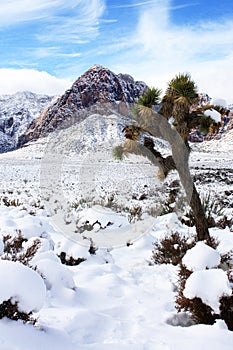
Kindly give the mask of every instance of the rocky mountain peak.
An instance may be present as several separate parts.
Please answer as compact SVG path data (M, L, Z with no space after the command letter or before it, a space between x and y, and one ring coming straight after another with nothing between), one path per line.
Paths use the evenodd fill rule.
M73 124L78 123L85 119L89 114L97 113L105 115L112 114L115 109L120 115L128 115L129 111L129 106L134 103L143 94L147 87L144 82L136 81L130 76L126 74L116 74L107 68L97 64L95 64L76 80L73 84L57 101L41 114L39 118L34 120L20 141L21 144L44 136L58 128L66 128Z
M88 71L91 70L97 70L97 71L102 69L107 68L99 64L95 64L89 68Z

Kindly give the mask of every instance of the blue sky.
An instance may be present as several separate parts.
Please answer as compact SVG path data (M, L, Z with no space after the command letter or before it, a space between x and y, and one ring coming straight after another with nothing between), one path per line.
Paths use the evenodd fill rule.
M138 80L143 80L150 85L165 88L168 81L176 74L180 72L189 72L198 85L200 90L208 92L211 96L225 98L229 103L233 103L233 0L201 0L71 0L1 0L0 25L1 48L0 53L0 93L10 93L20 90L29 90L41 93L54 94L61 94L76 79L93 64L98 63L108 67L117 73L128 73Z

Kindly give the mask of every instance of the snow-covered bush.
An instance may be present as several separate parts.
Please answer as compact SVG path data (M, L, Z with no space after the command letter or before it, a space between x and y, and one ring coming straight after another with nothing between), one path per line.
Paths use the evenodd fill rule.
M196 243L196 244L193 248L188 250L182 260L182 262L186 267L188 270L192 271L196 271L214 268L216 267L220 264L221 258L219 253L214 249L206 244L202 241L200 241Z
M36 269L43 277L44 282L48 290L51 290L56 293L61 292L63 288L74 289L76 288L76 286L73 279L73 275L72 271L71 271L59 261L52 260L48 258L43 258L45 259L40 259L35 263L35 267Z
M77 258L69 257L66 252L61 252L59 256L60 259L62 264L64 264L70 266L74 266L78 265L83 262L87 260L84 258Z
M183 257L179 272L179 283L178 294L176 300L176 306L179 311L185 311L190 313L190 315L194 322L206 324L214 324L217 319L223 319L226 323L229 329L233 330L233 294L232 296L233 279L231 280L229 271L228 273L220 268L221 257L218 251L201 241L196 244L192 249L188 250L184 257Z
M15 320L21 319L26 322L33 321L32 316L32 311L39 311L42 307L45 300L46 292L46 288L42 277L36 272L19 262L16 262L4 260L0 260L0 278L3 287L0 290L0 318L6 317Z
M14 320L21 320L25 322L29 322L34 324L36 320L33 316L33 311L39 311L43 305L46 294L46 288L44 278L38 269L35 263L41 256L47 252L53 253L60 264L59 259L51 249L51 240L39 237L30 237L30 235L23 235L21 230L15 229L9 234L3 231L0 236L0 278L1 282L0 299L0 319L4 317Z
M185 297L183 293L187 279L189 278L192 273L185 266L181 264L179 272L179 286L178 293L176 299L176 307L178 311L179 312L184 311L189 313L191 318L195 323L208 324L212 325L215 321L215 317L216 317L212 312L212 311L211 307L202 302L201 298L199 297L195 297L191 299Z
M21 231L17 231L17 234L13 237L10 235L5 235L2 237L3 247L1 257L2 260L19 261L25 265L28 265L30 260L34 257L38 250L41 244L40 240L39 238L35 238L31 240L30 239L30 244L25 245L25 243L29 241L24 237L22 235Z
M223 214L224 206L219 201L212 197L211 196L209 192L207 195L203 196L202 200L202 204L204 208L209 226L210 227L212 227L216 225L216 218L217 218Z
M152 245L154 245L154 249L152 252L152 261L156 264L171 264L176 265L180 263L187 250L191 248L195 245L195 238L191 239L182 235L178 232L174 232L170 235L168 235L159 240Z
M22 205L22 204L19 200L18 198L11 199L5 196L1 198L0 197L0 202L4 205L8 207L12 206L16 207Z
M225 207L226 206L222 203L220 199L214 197L209 193L205 195L201 199L208 225L209 228L217 226L220 227L228 226L231 222L230 220L229 223L227 219L223 214ZM194 226L195 222L192 211L188 209L182 219L182 222L189 226Z
M229 330L233 331L233 297L232 295L230 296L225 296L220 299L220 312L221 317L225 322Z
M216 227L223 229L227 228L225 227L233 228L233 218L231 216L223 215L219 217L216 220Z
M182 196L180 192L180 186L179 181L175 180L168 184L167 190L168 194L167 196L166 194L166 200L162 203L161 214L161 215L165 215L169 213L175 212L180 200L184 201Z
M73 266L78 265L87 260L90 256L91 255L95 255L97 250L91 237L87 237L83 236L84 242L85 242L89 243L86 245L79 245L75 244L70 240L65 238L61 239L55 247L55 251L56 255L60 260L62 264L69 266ZM88 247L89 244L89 249Z

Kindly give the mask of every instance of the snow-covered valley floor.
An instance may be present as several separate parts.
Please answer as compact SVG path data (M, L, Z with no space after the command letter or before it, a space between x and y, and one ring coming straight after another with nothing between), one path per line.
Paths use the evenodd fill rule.
M166 193L166 186L155 179L156 169L144 160L133 158L122 163L103 157L98 156L98 162L94 163L85 155L76 159L67 160L63 165L65 175L60 183L62 199L70 203L82 203L85 215L94 220L100 204L114 193L119 205L125 208L120 212L110 212L110 208L102 208L99 226L105 221L104 228L98 227L95 234L99 233L121 235L124 230L129 232L129 236L120 236L119 244L98 249L94 254L90 254L90 239L84 239L82 244L71 235L64 233L54 218L57 208L49 207L53 212L48 215L44 207L41 177L41 161L43 161L43 144L39 143L13 152L0 155L0 195L1 199L0 214L0 233L2 237L9 235L13 238L20 232L25 239L22 246L23 252L38 239L38 248L29 263L31 268L24 271L18 266L14 270L10 261L7 267L4 260L0 261L0 302L11 297L18 301L21 308L28 311L32 310L37 321L35 325L2 318L0 322L0 350L81 350L85 349L100 350L192 350L196 349L229 350L233 349L233 332L229 331L223 320L219 320L213 325L185 325L186 315L176 312L175 305L178 267L170 264L155 265L151 263L153 243L162 237L177 231L187 236L192 236L194 229L181 224L175 212L157 217L143 216L141 221L129 223L127 207L133 208L140 203L144 210ZM231 142L214 145L210 143L195 145L191 158L191 172L196 178L197 186L201 193L209 192L226 201L226 214L232 217L233 190ZM223 229L211 228L211 234L219 239L218 253L227 253L233 249L233 232L228 228ZM63 265L60 258L62 251L69 258L85 260L76 266ZM92 196L99 199L91 213L86 210L88 202L84 195ZM0 242L1 256L5 255L3 238ZM33 274L40 275L46 289L37 280ZM136 230L137 234L130 243L130 234ZM98 169L97 178L92 176L93 169ZM18 276L21 272L23 277L21 283ZM109 214L111 226L108 226L107 220ZM53 190L58 186L55 178ZM138 199L143 194L146 199ZM31 279L29 271L33 272ZM86 179L90 180L87 186Z

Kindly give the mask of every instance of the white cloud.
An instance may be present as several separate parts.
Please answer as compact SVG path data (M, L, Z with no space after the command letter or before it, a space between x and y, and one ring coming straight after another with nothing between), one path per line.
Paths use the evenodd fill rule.
M158 1L161 1L159 0L145 0L147 1L136 2L120 4L116 5L113 5L110 7L115 8L129 8L140 7L150 5L158 5ZM196 5L199 3L187 3L189 4L175 5L170 6L169 9L180 9ZM166 1L164 1L164 2L166 6Z
M55 46L53 47L42 47L42 46L35 49L32 49L28 51L30 55L32 55L37 59L41 59L49 57L52 57L57 56L55 57L74 58L79 57L82 55L81 52L72 52L74 51L68 52L61 52L61 50L60 48Z
M198 85L200 91L206 91L211 97L227 99L228 103L233 103L233 21L221 18L211 22L207 21L190 25L183 23L178 25L171 22L170 11L189 6L194 6L194 2L178 6L172 6L173 2L169 0L140 0L125 2L122 6L133 6L137 7L138 19L135 13L135 28L129 28L129 32L121 37L112 37L111 32L107 33L106 40L96 42L86 51L82 51L81 47L75 45L71 51L66 44L73 43L83 43L96 37L101 23L101 18L105 8L105 0L70 0L66 2L62 0L6 0L1 4L0 21L0 28L5 24L9 25L37 19L44 24L38 39L47 42L29 51L30 55L37 60L55 57L61 57L61 65L56 65L56 72L61 71L64 77L64 71L71 77L71 73L76 74L90 61L97 62L99 57L102 64L108 64L110 68L117 72L129 73L137 79L143 80L149 85L154 85L164 89L167 82L180 72L189 72ZM0 88L2 93L18 90L31 90L54 94L63 92L67 86L66 81L53 77L48 74L31 70L2 70L0 72ZM78 66L74 57L81 57ZM72 62L64 60L73 58ZM64 47L60 48L62 42Z
M45 18L50 14L55 14L57 10L59 10L62 6L63 1L55 0L56 1L42 0L6 0L1 4L0 25L1 27L15 24L20 23L26 21L32 21Z
M127 71L138 79L145 80L149 85L153 85L165 88L168 81L180 72L189 72L200 88L214 97L221 97L227 99L228 103L233 103L233 72L232 68L233 56L233 21L216 19L216 22L204 22L193 25L181 24L177 25L170 21L171 0L157 0L155 5L148 8L141 8L140 15L137 24L136 30L132 38L135 48L131 50L127 57L130 64L125 64L126 58L122 59L122 65L118 64L118 68L127 72Z
M19 91L29 91L34 92L40 94L55 95L59 95L64 93L66 89L70 88L72 82L67 79L60 79L53 76L43 71L41 72L36 70L30 69L7 69L3 68L5 69L0 69L0 94L12 94Z
M66 42L80 42L94 38L98 35L99 21L105 10L105 0L70 0L68 1L60 0L6 0L1 4L0 21L0 28L18 25L28 22L37 23L41 28L40 32L37 36L38 39L46 42L67 40Z
M149 0L140 2L127 3L115 5L112 6L112 8L129 8L143 6L153 4L155 3L155 0Z
M105 9L105 4L104 0L80 0L76 2L76 6L67 5L66 12L67 10L70 16L56 16L50 20L48 24L45 28L37 37L40 41L47 42L55 42L74 43L79 44L88 42L88 41L96 38L99 32L99 23Z

